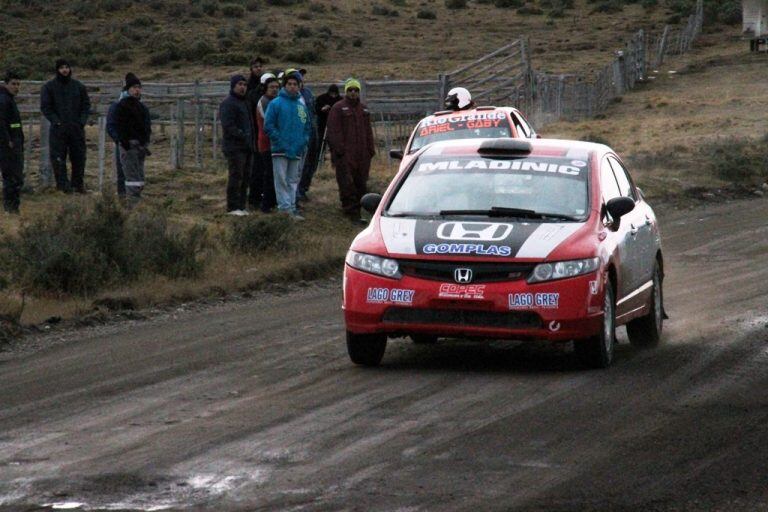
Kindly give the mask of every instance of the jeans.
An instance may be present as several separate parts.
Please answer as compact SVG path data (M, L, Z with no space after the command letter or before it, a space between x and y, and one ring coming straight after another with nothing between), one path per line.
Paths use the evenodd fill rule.
M273 167L275 192L276 194L278 210L291 213L296 213L296 193L301 176L301 160L297 159L289 159L283 156L277 156L273 155L272 159Z
M65 191L75 190L80 191L84 190L84 174L86 159L86 144L84 128L77 124L67 124L63 125L51 125L49 143L51 161L58 189ZM71 161L72 171L70 180L67 174L66 162L68 155Z
M227 211L242 210L246 210L247 195L253 156L254 154L248 150L243 151L229 151L224 153L227 160L228 166L227 203Z

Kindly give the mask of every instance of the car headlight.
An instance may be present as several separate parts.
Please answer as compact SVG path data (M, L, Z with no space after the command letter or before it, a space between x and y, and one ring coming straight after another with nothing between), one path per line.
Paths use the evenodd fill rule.
M594 258L547 263L543 263L536 266L528 279L528 283L540 282L565 278L572 277L596 271L599 267L599 258Z
M366 272L394 279L400 279L402 275L399 270L399 266L397 261L392 259L361 253L350 250L347 254L345 260L350 267Z

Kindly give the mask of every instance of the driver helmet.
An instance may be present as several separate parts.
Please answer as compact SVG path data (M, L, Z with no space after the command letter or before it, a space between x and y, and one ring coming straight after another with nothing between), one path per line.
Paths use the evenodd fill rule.
M462 87L455 87L449 91L444 103L446 108L453 110L460 110L468 107L472 102L471 96L468 90Z

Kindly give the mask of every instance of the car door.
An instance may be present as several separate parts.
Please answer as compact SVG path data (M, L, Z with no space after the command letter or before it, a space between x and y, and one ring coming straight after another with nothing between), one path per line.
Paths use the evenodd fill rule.
M631 233L630 224L624 216L621 220L617 229L608 235L615 239L618 253L617 271L618 275L617 292L617 316L621 315L622 311L619 307L622 299L632 292L635 279L633 274L635 270L632 259L634 239ZM603 205L607 204L613 198L621 197L621 193L612 168L606 156L602 158L600 168L600 182ZM609 224L613 221L603 207L605 217L604 221Z
M629 197L635 201L635 209L628 214L630 225L630 232L634 239L634 253L632 257L634 266L634 275L636 280L633 284L633 288L637 289L649 282L652 278L653 267L655 259L655 237L653 232L652 217L648 207L641 198L633 184L626 168L618 159L609 155L608 159L614 172L622 196Z

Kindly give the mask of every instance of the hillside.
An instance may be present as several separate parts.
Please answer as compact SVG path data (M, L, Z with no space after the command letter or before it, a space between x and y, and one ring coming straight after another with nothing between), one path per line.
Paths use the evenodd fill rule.
M622 48L629 34L639 28L658 32L665 23L676 23L692 9L692 0L517 0L123 0L25 0L1 3L7 6L0 13L0 37L3 41L0 68L14 67L26 73L28 79L49 76L54 59L64 55L76 64L79 77L120 77L130 68L146 79L163 80L183 78L222 79L234 70L245 67L251 55L264 55L275 66L298 64L311 68L311 79L327 79L356 75L372 78L426 78L476 58L519 36L530 37L536 70L555 72L578 72L609 61L612 51ZM708 21L739 22L739 4L736 0L707 0Z

